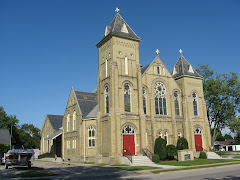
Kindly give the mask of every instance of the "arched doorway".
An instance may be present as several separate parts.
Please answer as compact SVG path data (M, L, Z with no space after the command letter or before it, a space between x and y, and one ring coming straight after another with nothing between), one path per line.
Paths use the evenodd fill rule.
M129 155L129 152L131 155L135 155L135 131L133 127L129 125L127 125L123 128L122 132L123 136L123 155Z
M195 143L195 147L196 151L203 151L202 144L202 132L201 128L197 127L197 129L196 127L194 131Z

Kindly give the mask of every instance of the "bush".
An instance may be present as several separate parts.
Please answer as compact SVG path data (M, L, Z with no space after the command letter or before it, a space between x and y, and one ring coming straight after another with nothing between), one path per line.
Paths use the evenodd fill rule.
M205 152L200 152L200 158L203 159L207 159L207 156Z
M174 156L177 156L177 150L175 146L173 145L168 145L166 149L167 153L168 159L174 159Z
M177 147L177 150L189 149L187 140L183 137L182 137L178 139L176 149Z
M152 161L156 163L160 162L159 161L159 155L155 154L154 154L152 158Z
M161 138L157 138L155 141L154 151L155 152L153 153L158 155L160 160L162 160L166 159L167 155L166 148L166 144L165 140Z
M11 150L10 149L10 145L4 144L0 144L0 152L5 151Z

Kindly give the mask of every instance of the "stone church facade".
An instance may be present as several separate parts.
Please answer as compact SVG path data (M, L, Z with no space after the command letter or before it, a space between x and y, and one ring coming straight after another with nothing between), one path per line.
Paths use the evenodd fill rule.
M155 139L159 137L165 139L166 143L176 145L177 141L179 137L184 137L188 140L189 148L198 151L209 150L210 146L210 131L207 117L206 106L203 93L202 78L182 55L182 51L180 49L180 56L171 73L166 68L157 51L157 57L148 65L143 68L139 61L139 43L141 40L134 32L121 16L117 13L110 25L106 27L105 33L103 37L97 45L99 54L98 63L98 88L93 92L88 92L76 91L72 87L62 122L62 157L64 160L113 164L121 164L125 154L138 155L142 155L144 151L148 151L153 152Z

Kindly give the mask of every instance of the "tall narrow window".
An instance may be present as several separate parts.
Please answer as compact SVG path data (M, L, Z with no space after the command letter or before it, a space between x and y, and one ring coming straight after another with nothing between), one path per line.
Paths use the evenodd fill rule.
M131 112L131 94L129 93L131 93L130 89L130 85L129 84L125 84L124 87L124 100L125 112Z
M125 74L128 75L128 59L129 58L125 57Z
M108 75L108 70L107 59L105 60L105 64L106 68L105 66L106 70L106 78Z
M92 126L90 126L88 130L89 134L89 147L95 147L95 128Z
M153 74L155 74L155 64L153 67Z
M143 109L145 115L147 111L146 110L146 89L144 87L142 91L143 95Z
M109 90L107 85L105 88L105 112L108 113L109 113Z
M70 131L70 114L68 114L67 117L67 132Z
M73 130L76 130L76 111L74 109L73 116Z
M176 90L174 93L174 96L175 100L174 98L175 110L175 115L178 116L180 115L179 108L178 94Z
M160 75L161 73L159 65L157 68L157 74Z
M181 138L182 136L182 134L179 130L178 134L178 138Z
M198 110L197 99L197 95L194 91L192 94L193 100L193 104L194 116L198 116Z
M158 136L160 138L162 138L162 133L163 132L159 131Z
M167 111L166 94L166 87L162 82L158 81L157 81L154 86L154 90L155 102L155 111L157 115L167 115Z
M166 131L164 134L164 139L167 145L168 141L168 133Z

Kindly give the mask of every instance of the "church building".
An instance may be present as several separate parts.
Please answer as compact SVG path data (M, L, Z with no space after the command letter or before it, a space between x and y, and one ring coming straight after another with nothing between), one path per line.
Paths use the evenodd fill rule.
M209 150L211 145L210 142L210 130L207 117L206 104L204 98L202 81L203 77L199 75L182 54L182 50L179 51L180 55L171 73L167 69L159 55L159 50L156 51L157 55L149 65L142 67L139 61L139 43L141 40L121 16L116 8L116 14L110 25L106 27L105 33L100 41L97 45L98 51L98 84L97 89L92 92L87 92L77 91L72 87L62 121L61 144L62 148L61 155L64 160L84 162L93 162L111 164L122 164L124 155L141 156L145 152L154 152L154 143L156 138L160 137L164 139L168 145L172 144L176 146L178 138L185 137L189 144L189 149L193 149L197 151ZM44 144L43 141L48 141L50 138L42 138L41 142Z

